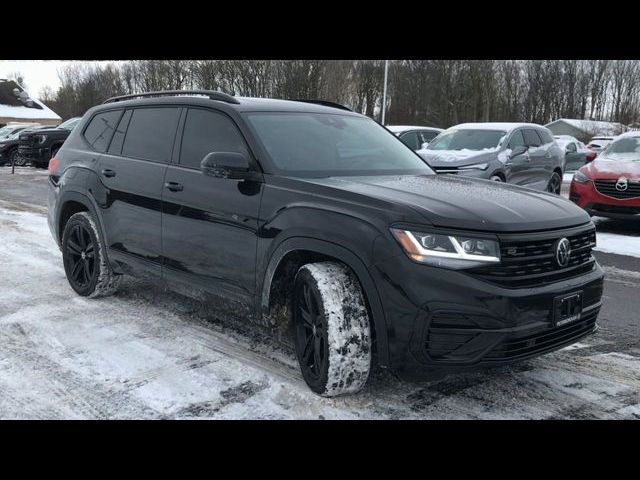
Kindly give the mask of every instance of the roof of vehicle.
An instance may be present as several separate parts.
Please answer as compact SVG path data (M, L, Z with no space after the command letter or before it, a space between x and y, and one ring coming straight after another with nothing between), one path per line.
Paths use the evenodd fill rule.
M596 140L612 140L617 137L611 136L596 136L592 138L591 141Z
M510 131L516 128L521 127L525 127L546 128L540 125L531 123L507 122L485 122L481 123L465 123L457 125L450 127L450 129L468 129L491 130L501 130Z
M640 131L628 131L614 138L616 139L613 140L616 140L620 138L629 137L640 137Z
M554 135L554 139L562 139L572 141L578 141L576 138L570 135Z
M187 94L183 95L173 95L136 98L103 104L106 107L120 107L165 104L165 105L178 104L190 104L204 106L218 105L244 112L251 112L255 111L328 113L360 116L360 114L342 109L308 102L278 99L249 97L233 97L239 103L233 103L220 100L211 99L201 94Z
M443 131L443 129L435 127L424 126L402 125L386 125L387 129L395 133L399 133L407 131L416 130L424 130L439 131Z

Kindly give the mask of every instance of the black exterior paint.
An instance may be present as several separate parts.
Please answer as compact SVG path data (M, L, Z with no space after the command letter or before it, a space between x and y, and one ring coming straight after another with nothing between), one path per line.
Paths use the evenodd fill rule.
M350 266L362 284L374 325L378 363L402 371L452 371L495 362L483 361L482 347L489 351L502 342L551 330L553 299L559 295L580 290L585 291L585 307L599 308L604 274L596 263L587 274L531 288L505 288L465 271L455 271L418 264L409 259L390 233L389 226L432 227L525 237L532 232L562 235L566 228L593 229L589 216L569 201L550 194L468 178L430 175L297 178L280 175L272 166L242 116L243 110L292 110L334 113L335 109L311 104L250 100L235 104L199 98L160 98L119 102L90 109L59 152L60 167L50 180L49 225L58 243L66 210L73 201L91 211L98 220L115 271L154 277L167 283L170 288L189 287L229 299L246 307L252 318L261 319L272 307L271 289L280 261L292 252L305 251L337 259ZM171 163L165 164L93 151L81 135L94 113L107 109L128 109L152 105L211 108L231 117L247 142L256 174L249 180L215 178L179 165L178 148L174 147ZM456 363L430 358L424 347L425 332L442 313L453 312L470 318L467 328L476 328L483 334L474 354ZM176 146L180 142L184 116L182 111L176 134ZM166 184L180 184L183 190L173 191ZM583 334L595 330L589 324ZM577 334L564 340L576 341Z

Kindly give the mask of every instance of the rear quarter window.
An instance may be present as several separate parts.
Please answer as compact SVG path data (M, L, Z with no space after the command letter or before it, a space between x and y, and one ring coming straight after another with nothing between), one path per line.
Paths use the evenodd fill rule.
M96 114L91 120L85 130L83 135L87 142L96 150L100 152L105 152L114 133L123 111L124 110L114 110Z

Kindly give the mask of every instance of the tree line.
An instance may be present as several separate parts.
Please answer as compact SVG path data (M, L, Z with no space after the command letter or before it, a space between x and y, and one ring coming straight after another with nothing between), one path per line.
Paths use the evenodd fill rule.
M425 125L445 128L463 122L496 121L523 121L544 124L559 118L571 118L616 121L627 125L640 122L640 62L631 60L399 60L389 62L386 123ZM341 103L380 122L385 61L376 60L145 60L110 63L103 65L80 62L59 69L60 86L56 91L45 87L39 98L64 119L83 114L89 108L112 96L169 89L203 89L218 90L238 96L267 97L289 99L320 99Z

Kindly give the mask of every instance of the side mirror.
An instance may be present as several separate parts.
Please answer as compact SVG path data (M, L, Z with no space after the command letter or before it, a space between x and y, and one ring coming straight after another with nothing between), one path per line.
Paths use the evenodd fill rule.
M423 144L422 142L421 149L426 149L430 142L424 142Z
M520 145L513 148L511 153L511 157L513 157L524 154L525 153L528 151L528 147L526 146Z
M241 153L231 152L211 152L205 156L201 162L201 169L204 174L210 176L217 178L238 179L245 179L251 176L250 164L247 156Z

